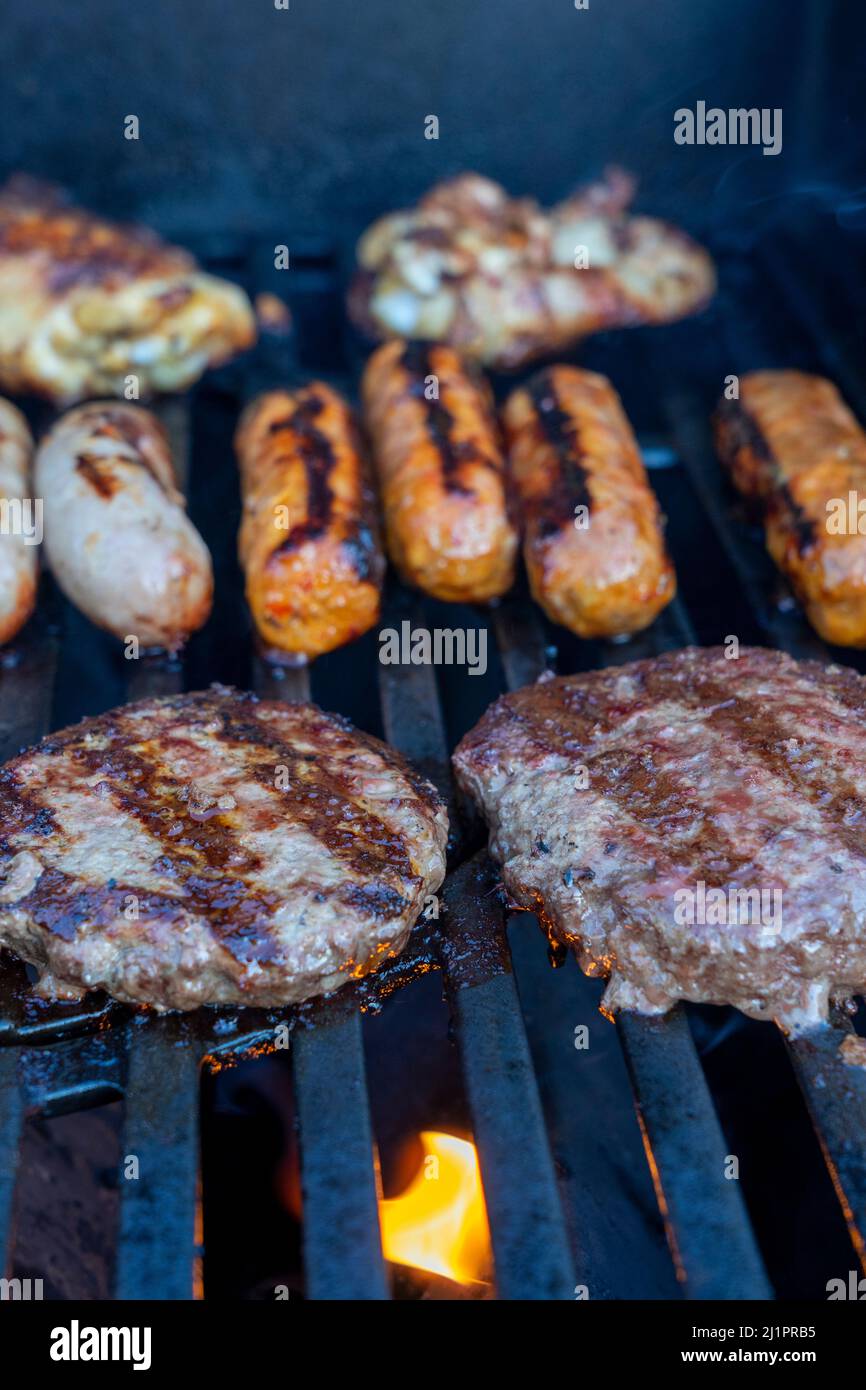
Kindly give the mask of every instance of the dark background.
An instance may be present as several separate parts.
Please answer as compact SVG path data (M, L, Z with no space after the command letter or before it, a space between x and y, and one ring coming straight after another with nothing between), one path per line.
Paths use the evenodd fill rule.
M288 12L260 0L6 0L0 111L0 173L20 168L65 182L99 210L143 217L168 234L285 228L285 239L326 238L342 245L379 212L412 200L440 176L473 167L504 182L512 190L550 201L615 159L640 173L645 210L679 218L699 233L722 224L740 234L816 198L841 219L866 220L858 129L863 111L861 3L850 0L591 0L588 11L575 11L573 0L291 0ZM673 110L700 99L718 106L782 106L784 145L779 157L764 157L759 147L684 147L673 143ZM140 141L122 138L127 114L140 117ZM424 116L440 117L439 142L424 139Z

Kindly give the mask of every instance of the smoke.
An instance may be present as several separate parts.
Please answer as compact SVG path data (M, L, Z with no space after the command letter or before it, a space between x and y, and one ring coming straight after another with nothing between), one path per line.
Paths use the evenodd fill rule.
M814 181L795 186L790 192L791 197L809 198L818 203L823 209L833 213L839 226L846 230L861 230L866 228L866 184L852 189L846 189L837 184L819 181Z
M781 168L767 170L768 162L756 158L756 151L750 150L729 164L717 180L712 195L713 217L717 224L727 228L736 225L749 242L757 240L768 227L789 222L794 223L817 213L833 219L842 232L861 232L866 230L866 183L846 183L835 178L793 177Z

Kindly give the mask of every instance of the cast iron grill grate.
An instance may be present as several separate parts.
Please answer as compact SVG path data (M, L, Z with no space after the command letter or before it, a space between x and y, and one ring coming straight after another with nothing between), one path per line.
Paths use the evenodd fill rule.
M624 396L672 520L670 536L683 594L646 633L626 644L577 643L559 633L561 671L631 660L696 641L720 641L730 632L802 655L831 657L789 601L778 602L778 580L754 529L741 522L713 456L707 417L727 374L760 365L801 365L833 374L866 419L862 376L787 261L756 260L780 288L763 317L747 305L753 271L739 255L721 253L723 293L712 312L695 323L595 340L581 359L610 375ZM122 1095L125 1115L122 1152L140 1156L140 1181L122 1184L114 1286L117 1298L191 1298L194 1278L200 1067L223 1054L254 1055L272 1046L275 1027L292 1012L230 1011L158 1018L95 998L80 1005L46 1006L29 999L22 969L9 963L0 972L0 1242L8 1260L14 1239L12 1213L22 1127L27 1114L72 1111ZM251 360L216 372L190 396L160 405L182 473L190 461L191 508L214 552L218 592L214 618L181 659L124 664L105 647L94 669L81 667L76 641L82 623L45 580L39 613L0 668L0 754L5 757L67 720L119 702L229 680L279 698L304 699L311 692L308 672L273 673L254 652L233 556L238 503L227 442L241 400L269 386L318 373L352 393L356 348L340 337L339 281L333 256L292 257L293 340L266 339ZM453 1018L491 1227L497 1294L503 1298L567 1299L594 1280L586 1252L569 1236L499 902L488 862L459 843L443 893L446 910L432 935ZM690 1298L770 1298L772 1292L737 1182L719 1181L727 1148L684 1008L659 1020L621 1014L617 1024L653 1181L682 1291ZM350 988L294 1022L291 1048L301 1159L305 1285L308 1298L389 1298L389 1281L379 1239L376 1161L358 1001ZM449 721L468 728L474 696L449 674L449 701L430 667L380 667L369 639L316 665L311 694L327 708L341 708L406 753L448 794ZM843 1064L837 1050L852 1023L841 1018L788 1046L860 1262L866 1234L866 1071ZM551 664L550 632L527 599L519 594L488 615L449 613L448 625L488 623L504 686L524 685ZM198 247L210 267L279 293L284 285L259 247ZM735 587L724 595L693 570L700 528L710 527L729 565ZM428 603L392 584L381 626L430 623ZM674 517L665 479L674 464L687 502ZM783 317L796 320L796 335L779 339ZM219 436L221 469L213 468L210 452Z

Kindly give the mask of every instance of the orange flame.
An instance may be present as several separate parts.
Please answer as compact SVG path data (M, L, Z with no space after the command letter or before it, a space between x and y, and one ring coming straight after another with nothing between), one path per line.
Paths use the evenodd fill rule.
M389 1261L437 1274L462 1284L479 1283L490 1277L492 1261L489 1229L476 1148L472 1143L444 1133L422 1131L420 1138L425 1154L424 1162L406 1190L397 1198L384 1200L379 1204L384 1255Z

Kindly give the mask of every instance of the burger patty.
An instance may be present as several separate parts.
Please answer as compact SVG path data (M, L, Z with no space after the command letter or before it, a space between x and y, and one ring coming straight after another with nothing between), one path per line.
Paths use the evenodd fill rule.
M554 937L576 946L584 972L609 978L601 1008L661 1014L679 999L735 1005L747 1014L795 1029L826 1018L829 1000L863 992L866 976L866 680L851 670L794 660L776 651L743 648L730 660L722 649L690 649L581 676L544 679L498 700L458 747L454 760L459 784L478 804L490 826L491 852L501 864L504 882L518 905L537 911Z
M274 1007L328 992L400 951L426 899L444 878L447 817L434 788L385 745L311 705L281 704L218 686L204 692L128 705L53 735L11 761L0 772L0 942L42 969L38 992L65 999L99 987L122 1000L182 1010L213 1002Z

